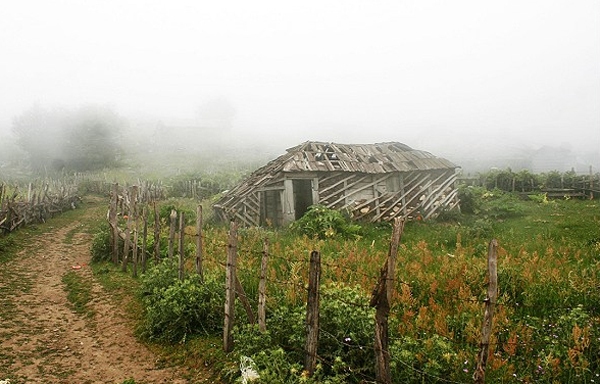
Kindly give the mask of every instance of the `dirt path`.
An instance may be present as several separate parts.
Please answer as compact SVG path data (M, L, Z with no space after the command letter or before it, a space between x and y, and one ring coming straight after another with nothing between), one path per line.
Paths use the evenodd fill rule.
M80 220L46 234L37 236L27 248L11 261L0 266L4 270L0 274L0 332L0 380L10 378L10 384L25 383L120 383L132 378L136 383L170 383L181 384L191 382L184 378L185 373L172 368L160 368L156 366L157 357L133 337L131 328L120 309L113 304L101 286L96 282L89 267L91 235L87 234ZM68 301L62 277L72 270L92 282L93 299L90 304L93 316L88 318L73 311ZM81 270L72 267L81 265Z

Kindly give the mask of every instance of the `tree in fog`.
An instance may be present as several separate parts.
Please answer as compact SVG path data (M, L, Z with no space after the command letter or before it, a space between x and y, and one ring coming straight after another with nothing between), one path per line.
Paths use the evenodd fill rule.
M64 161L67 168L75 170L92 170L116 166L121 152L118 141L120 131L124 125L124 120L115 112L108 108L94 106L82 107L67 118L63 127L63 133L65 140L63 144Z
M13 131L17 138L17 144L27 153L30 165L36 171L58 170L81 171L98 169L117 165L120 152L118 141L119 131L124 125L124 120L115 112L109 108L94 106L83 107L74 111L60 110L47 111L37 104L13 120Z
M29 163L34 170L42 170L57 160L60 146L60 141L58 117L56 113L46 110L38 103L37 103L20 115L21 116L14 117L12 130L16 136L16 142L21 149L27 154Z

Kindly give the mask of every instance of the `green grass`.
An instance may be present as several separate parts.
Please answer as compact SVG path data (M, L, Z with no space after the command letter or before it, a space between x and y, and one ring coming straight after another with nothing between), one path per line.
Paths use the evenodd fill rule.
M88 317L94 317L94 310L88 305L92 298L92 284L90 280L84 277L78 271L69 271L62 277L62 281L65 285L65 290L67 293L67 299L71 304L73 310L79 314Z

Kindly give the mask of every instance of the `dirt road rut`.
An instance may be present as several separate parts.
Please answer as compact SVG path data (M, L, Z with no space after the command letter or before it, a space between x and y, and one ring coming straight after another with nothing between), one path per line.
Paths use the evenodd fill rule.
M127 380L131 383L170 383L181 384L190 382L181 371L171 368L161 368L157 366L157 357L145 346L136 340L120 308L116 307L94 278L89 267L91 236L87 233L81 221L76 221L38 237L13 260L0 266L0 380L9 379L11 384L28 383L122 383ZM92 283L91 317L76 313L68 301L62 277L68 272L75 272Z

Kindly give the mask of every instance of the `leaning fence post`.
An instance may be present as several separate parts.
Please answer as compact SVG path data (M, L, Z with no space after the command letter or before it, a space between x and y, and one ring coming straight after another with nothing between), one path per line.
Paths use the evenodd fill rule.
M307 336L305 351L305 361L304 368L309 377L313 375L316 367L317 354L319 334L319 290L321 269L320 252L315 250L310 253L309 281L308 290L308 296L306 324Z
M237 248L237 222L231 221L230 228L227 253L225 303L224 336L223 334L224 348L224 352L231 352L233 348L233 337L232 332L235 319L235 306L236 284L236 270Z
M497 279L497 251L498 243L496 239L490 241L488 249L488 288L487 297L485 300L485 305L484 318L482 328L482 337L480 345L480 350L477 361L477 367L474 373L473 377L475 384L483 384L485 381L485 373L488 356L488 352L493 322L493 314L498 292Z
M259 285L258 314L258 325L261 332L266 332L266 278L268 262L269 250L269 243L268 238L264 238L263 249L261 261L261 265Z
M251 325L256 323L255 317L252 311L252 308L240 280L236 274L236 281L235 281L237 297L239 298L247 314L248 317L248 321Z

